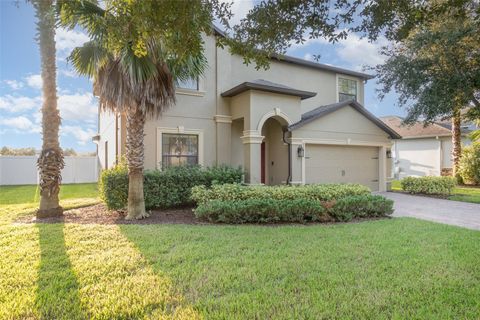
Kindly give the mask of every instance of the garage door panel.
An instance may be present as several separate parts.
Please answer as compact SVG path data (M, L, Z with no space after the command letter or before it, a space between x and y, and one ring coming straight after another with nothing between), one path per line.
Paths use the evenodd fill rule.
M359 183L367 186L374 190L378 190L378 147L372 147L340 146L326 145L306 145L306 183Z

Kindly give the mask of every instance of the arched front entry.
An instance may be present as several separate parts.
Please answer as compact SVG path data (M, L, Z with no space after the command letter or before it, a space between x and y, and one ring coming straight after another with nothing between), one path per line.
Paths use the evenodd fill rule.
M268 185L273 185L286 184L289 172L288 168L289 164L288 155L288 145L283 140L284 131L288 126L288 121L283 117L276 115L265 120L260 130L262 136L264 137L261 146L260 168L261 178L261 183Z

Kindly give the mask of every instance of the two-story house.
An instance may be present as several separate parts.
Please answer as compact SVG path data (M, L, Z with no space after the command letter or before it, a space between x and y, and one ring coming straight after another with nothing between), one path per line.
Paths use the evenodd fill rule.
M295 184L357 182L368 186L373 190L385 190L387 174L387 149L391 148L391 138L399 138L398 134L392 130L364 108L364 83L373 77L367 74L286 56L272 59L269 70L257 70L252 66L246 66L241 56L231 55L228 50L216 47L216 37L225 36L217 29L215 36L205 36L205 52L209 65L203 77L177 85L177 104L157 119L148 119L145 128L145 168L150 169L186 164L198 164L205 166L224 164L243 167L245 171L245 182L252 184ZM112 166L125 151L125 120L123 116L100 112L99 118L98 155L103 169Z

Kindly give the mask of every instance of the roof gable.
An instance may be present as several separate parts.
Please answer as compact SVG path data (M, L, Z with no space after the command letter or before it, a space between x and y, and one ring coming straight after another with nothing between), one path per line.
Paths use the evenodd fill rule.
M347 106L350 106L372 122L378 127L389 135L393 139L399 139L402 137L400 135L385 124L371 113L360 104L353 100L349 100L341 102L332 104L319 107L303 114L301 120L289 126L289 130L291 131L301 127L318 119L336 111Z

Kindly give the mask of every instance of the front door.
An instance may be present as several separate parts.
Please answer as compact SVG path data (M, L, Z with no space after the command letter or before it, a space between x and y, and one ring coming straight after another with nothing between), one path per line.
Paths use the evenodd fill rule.
M265 149L265 142L262 142L261 145L261 183L264 184L265 184Z

